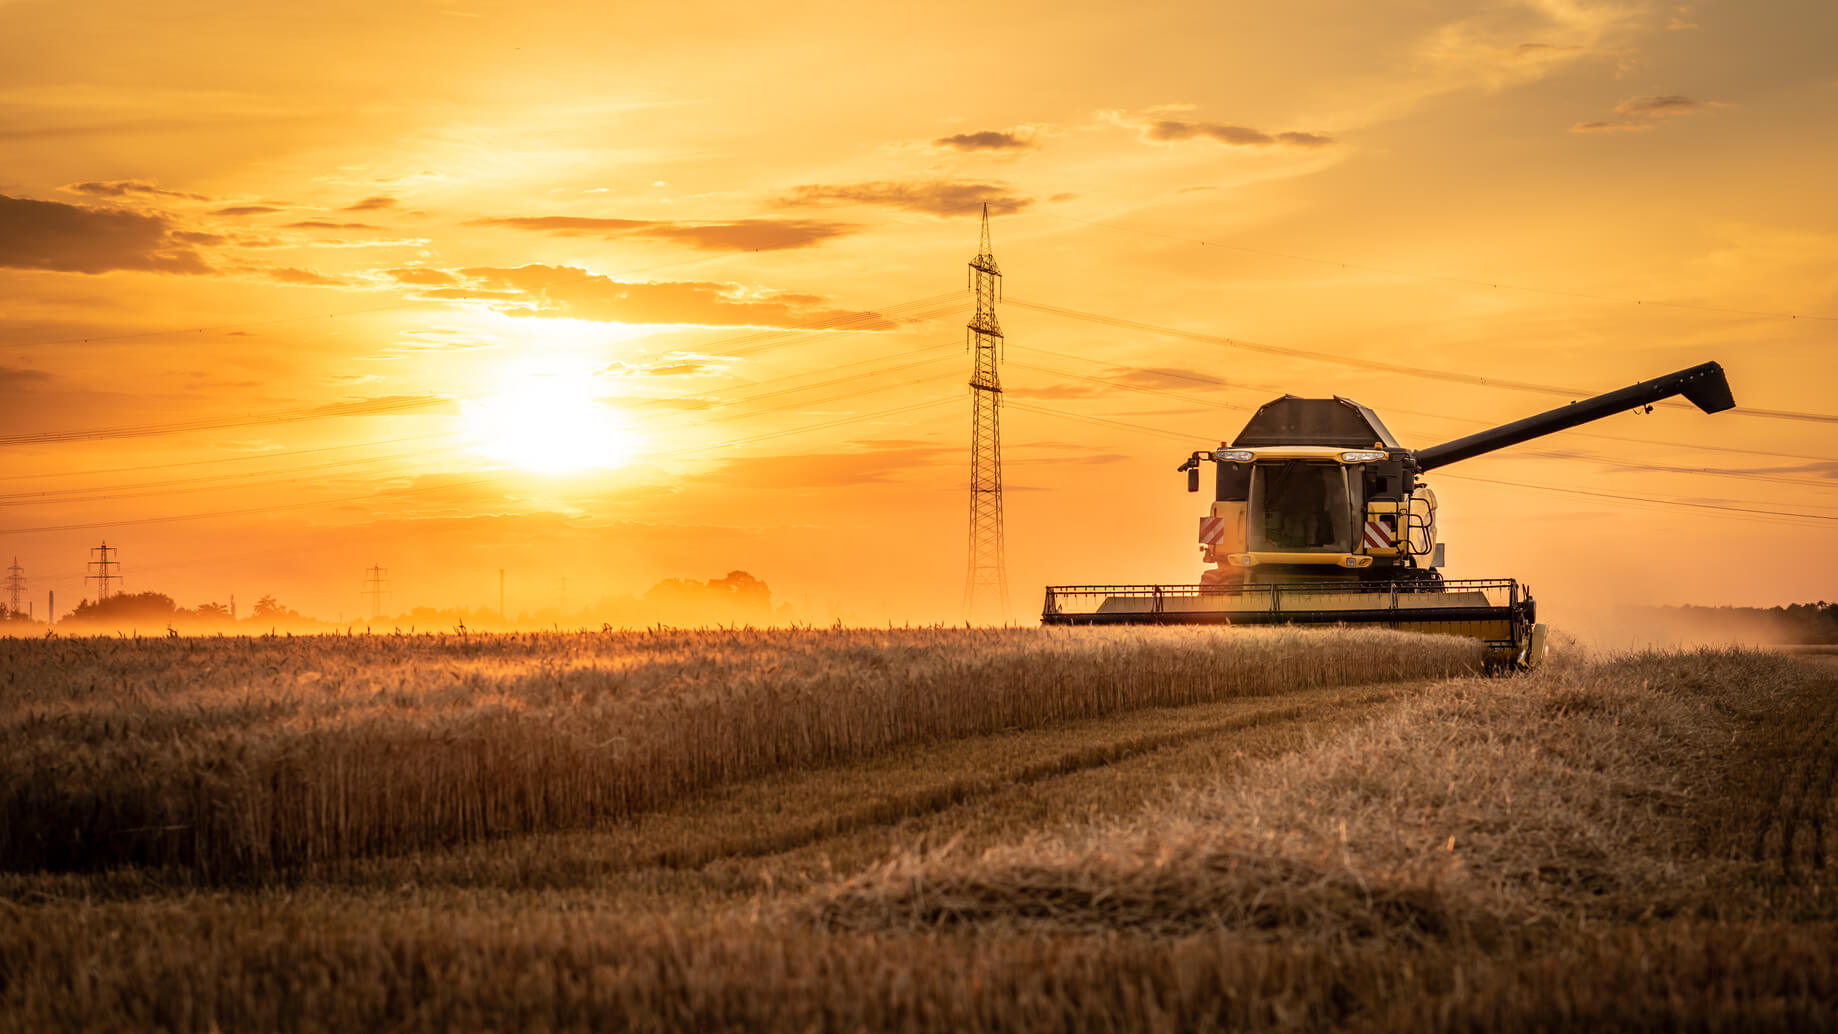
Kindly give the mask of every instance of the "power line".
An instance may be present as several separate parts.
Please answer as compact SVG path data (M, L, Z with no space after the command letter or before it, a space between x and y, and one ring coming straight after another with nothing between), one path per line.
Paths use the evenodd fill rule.
M217 333L304 322L389 311L438 303L428 299L417 299L384 306L261 321L191 327L170 328L163 330L132 332L40 341L24 347L45 347L74 344L92 344L189 334Z
M1838 516L1781 511L1763 510L1688 501L1603 493L1518 482L1494 481L1469 475L1438 472L1435 476L1575 494L1586 495L1666 506L1677 506L1767 517L1796 518L1821 521L1838 520ZM1206 436L1188 434L1131 422L1070 413L1032 404L1010 402L1014 408L1068 420L1112 426L1145 434L1184 441L1204 440Z
M1585 389L1490 377L1359 358L1178 329L1040 303L1009 299L1010 304L1047 314L1123 329L1136 330L1180 338L1210 345L1276 355L1399 375L1486 387L1502 388L1573 398L1593 394ZM1765 409L1737 406L1731 413L1763 418L1838 424L1838 414L1831 414ZM1660 403L1659 405L1686 407L1687 403Z
M259 506L147 518L134 518L108 521L0 529L0 534L24 534L58 532L163 524L194 520L268 513L287 510L365 501L372 501L493 484L503 481L502 476L434 485L413 487L387 492L374 492L330 499L308 500Z
M352 496L148 518L30 527L0 528L0 534L31 534L171 523L194 520L247 515L356 502L383 500L502 483L506 476L477 479ZM948 396L933 400L791 428L734 439L704 447L704 451L717 451L742 445L893 416L939 406L951 401Z
M1217 378L1170 369L1156 369L1112 363L1104 360L1030 346L1014 345L1016 348L1103 366L1109 369L1151 374L1185 380L1224 391L1243 390L1283 392L1282 388L1242 381L1225 382ZM1734 454L1830 463L1832 456L1762 450L1720 445L1692 444L1610 435L1573 429L1565 433L1570 437L1698 451L1714 451ZM1110 379L1086 377L1046 367L1032 366L1038 371L1178 398L1200 405L1229 410L1237 408L1226 404L1139 385L1127 385ZM1382 406L1385 411L1458 422L1478 426L1492 426L1488 421L1392 406Z
M1838 521L1838 515L1828 515L1755 509L1722 504L1672 499L1662 499L1548 485L1485 478L1469 475L1440 472L1435 476L1508 487L1524 488L1598 498L1738 513L1822 521Z
M1693 468L1643 463L1581 452L1547 450L1534 453L1521 452L1513 454L1521 458L1550 458L1582 460L1633 469L1665 473L1685 473L1744 478L1794 486L1827 489L1838 488L1838 484L1823 483L1807 479L1786 477L1759 472ZM1011 361L1011 365L1056 376L1067 377L1116 388L1177 399L1194 406L1230 410L1238 408L1227 404L1148 386L1130 384L1106 378L1085 376L1038 365ZM1423 416L1433 416L1477 424L1485 422L1400 409L1389 410ZM1235 389L1241 386L1223 386Z
M102 440L170 435L198 431L295 422L338 416L378 415L424 408L456 401L450 396L424 395L339 403L271 413L175 422L7 435L0 435L0 446ZM753 354L807 339L815 334L860 329L883 323L912 311L936 308L941 301L955 296L943 294L898 303L875 310L847 313L812 322L791 330L747 335L702 347L725 347L730 343L757 342L749 347L732 349L739 354ZM926 319L941 313L925 313L916 318Z
M0 507L57 503L69 503L120 499L151 495L162 496L212 490L226 483L235 488L264 488L287 484L308 473L363 466L428 456L427 451L415 450L388 454L336 460L271 471L259 471L242 474L221 474L99 487L95 486L38 492L0 493Z
M89 476L178 468L296 456L429 440L450 437L446 433L351 443L310 449L290 449L273 452L187 461L87 470L76 469L48 471L28 474L0 475L0 481L23 480L35 480L54 477Z
M0 446L88 441L160 436L192 432L305 421L332 417L378 415L422 409L453 402L448 396L422 395L339 403L263 414L245 414L236 416L175 422L48 432L36 432L0 436Z
M1404 278L1514 291L1605 303L1768 318L1838 322L1838 316L1713 306L1649 299L1631 299L1577 291L1528 286L1500 280L1405 271L1340 260L1218 242L1077 217L1036 209L1027 213L1123 232L1169 239L1211 248Z

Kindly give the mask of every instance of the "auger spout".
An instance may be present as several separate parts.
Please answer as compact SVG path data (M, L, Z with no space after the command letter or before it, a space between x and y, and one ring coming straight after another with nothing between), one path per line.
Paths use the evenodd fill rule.
M1707 414L1734 408L1731 390L1720 363L1708 362L1626 387L1415 452L1414 458L1419 470L1426 471L1681 394Z

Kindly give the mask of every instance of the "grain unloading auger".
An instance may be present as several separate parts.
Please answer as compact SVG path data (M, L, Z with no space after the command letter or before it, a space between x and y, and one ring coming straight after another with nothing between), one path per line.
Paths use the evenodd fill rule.
M1195 452L1177 469L1188 474L1188 491L1198 492L1202 462L1216 464L1216 499L1199 525L1203 559L1214 564L1197 585L1051 586L1046 589L1044 624L1369 624L1474 637L1486 642L1494 666L1532 667L1543 657L1544 635L1529 588L1512 579L1444 580L1444 545L1437 539L1435 495L1420 475L1439 467L1681 394L1707 414L1735 405L1723 369L1712 361L1422 450L1403 448L1372 409L1346 398L1306 399L1287 395L1263 405L1234 440L1216 450Z

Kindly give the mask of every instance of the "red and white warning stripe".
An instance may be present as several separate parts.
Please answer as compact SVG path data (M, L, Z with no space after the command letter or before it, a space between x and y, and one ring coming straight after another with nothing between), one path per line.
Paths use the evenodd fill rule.
M1225 518L1209 516L1200 518L1198 541L1203 544L1217 545L1223 541L1225 526Z
M1394 544L1390 527L1382 521L1367 521L1364 528L1363 540L1365 547L1372 549L1391 549Z

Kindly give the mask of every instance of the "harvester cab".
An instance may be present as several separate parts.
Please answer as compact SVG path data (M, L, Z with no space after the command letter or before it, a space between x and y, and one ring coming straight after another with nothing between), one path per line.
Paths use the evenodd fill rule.
M1734 407L1723 369L1714 361L1574 403L1430 448L1414 451L1400 444L1373 410L1346 398L1310 399L1287 395L1263 405L1235 438L1216 449L1193 452L1181 466L1191 492L1201 491L1205 463L1213 464L1213 502L1199 521L1200 551L1210 565L1196 585L1047 587L1043 622L1050 624L1213 623L1238 624L1309 623L1374 624L1475 637L1487 642L1492 665L1529 669L1543 656L1544 636L1529 589L1512 579L1445 580L1445 545L1438 539L1436 496L1421 475L1438 467L1681 394L1707 414Z

